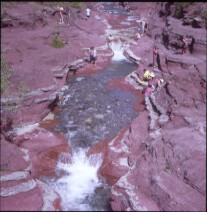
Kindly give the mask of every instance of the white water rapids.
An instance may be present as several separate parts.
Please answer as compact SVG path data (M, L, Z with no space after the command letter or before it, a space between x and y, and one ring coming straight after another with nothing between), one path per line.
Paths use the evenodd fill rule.
M120 40L117 41L114 41L109 44L109 46L112 50L114 54L112 58L112 61L117 61L126 60L126 58L123 53L126 48L128 48L128 45L125 44L124 46Z
M74 152L72 158L68 160L68 155L62 154L59 159L57 165L57 172L59 173L63 172L64 176L52 183L54 189L60 196L62 201L61 204L63 211L92 211L95 209L90 205L88 204L89 200L93 195L96 188L102 186L102 183L99 181L97 173L102 163L102 154L94 154L88 157L87 158L85 150L79 149L78 151Z

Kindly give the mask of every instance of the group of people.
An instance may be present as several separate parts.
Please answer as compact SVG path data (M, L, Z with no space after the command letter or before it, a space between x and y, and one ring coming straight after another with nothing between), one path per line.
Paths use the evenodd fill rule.
M131 11L131 7L129 6L129 2L118 2L117 1L118 5L122 6L125 10L125 11L130 12Z
M71 13L71 8L70 10L69 5L68 7L66 4L65 9L63 7L59 7L58 10L60 16L60 20L59 22L60 24L64 24L65 23L64 20L64 15L65 17L67 26L68 25L70 25ZM89 18L90 16L91 11L90 8L86 8L86 17Z
M62 7L59 8L60 22L58 23L63 24L64 24L64 15L66 18L66 24L70 25L68 24L70 24L71 11L69 7L67 6L66 5L65 9Z
M147 29L147 25L148 27L147 22L141 21L142 22L138 22L138 30L136 34L135 35L138 41L142 36L143 36Z
M143 71L144 73L142 77L139 79L138 77L138 83L143 84L141 85L146 85L145 89L143 89L144 94L145 98L145 100L149 98L149 97L152 93L153 92L159 87L162 87L163 82L164 84L164 79L160 78L162 79L156 79L155 76L154 72L147 70L149 69L144 69Z

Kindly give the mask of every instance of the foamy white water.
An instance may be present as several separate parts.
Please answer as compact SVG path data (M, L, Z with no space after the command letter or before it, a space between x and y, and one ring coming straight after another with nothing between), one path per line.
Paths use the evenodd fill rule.
M64 172L64 176L59 179L52 185L57 193L60 195L62 201L61 205L64 211L93 211L89 203L90 198L94 193L94 189L102 185L98 178L97 173L102 163L102 154L95 154L88 157L86 155L85 150L80 149L80 150L74 153L71 159L68 159L68 157L63 155L61 157L57 164L57 172Z
M115 61L126 60L126 58L123 53L126 47L127 46L123 46L121 41L119 39L118 42L114 41L116 42L111 42L110 45L109 45L112 50L114 54L112 58L112 61Z

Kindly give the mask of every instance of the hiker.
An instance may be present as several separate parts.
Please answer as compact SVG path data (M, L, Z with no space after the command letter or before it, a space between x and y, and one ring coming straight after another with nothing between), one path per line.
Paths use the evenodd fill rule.
M63 15L64 9L65 8L61 7L59 9L60 18L60 22L58 23L63 24L64 24Z
M66 13L66 17L67 25L70 25L71 11L69 7L70 6L66 6L65 13Z
M127 2L125 2L125 10L128 12L130 12L131 8L129 7L129 3Z
M148 85L151 85L152 86L152 90L155 91L158 87L162 87L163 83L164 83L164 79L157 79L153 78L149 80Z
M94 64L95 65L97 58L97 52L95 48L96 47L90 47L90 52L89 50L90 58L90 64Z
M150 76L147 81L147 84L142 84L148 87L146 88L145 87L142 91L142 93L146 93L147 92L148 94L149 90L149 88L147 91L147 88L150 87L150 94L156 90L158 88L162 87L164 83L164 79L160 78L162 79L156 79L154 78L155 76L153 72L149 72L149 76Z
M183 38L182 41L183 42L182 47L182 54L186 53L188 47L188 43L186 38Z
M154 72L150 72L149 70L145 69L144 70L143 80L147 81L151 79L155 76Z
M156 79L154 78L155 76L154 72L150 72L149 75L148 81L148 85L151 85L153 90L154 91L157 86L157 82L158 83Z
M190 36L191 40L191 43L189 45L189 50L192 55L194 49L193 47L195 42L195 40L193 36Z
M157 84L158 86L156 87L162 87L163 83L164 83L164 79L160 78L162 79L157 79Z
M137 81L139 84L146 86L148 86L150 80L155 76L154 72L150 72L150 71L146 69L142 70L144 71L144 73L143 77L139 78L139 74L137 73L138 76Z
M154 72L151 72L147 69L143 69L144 75L143 73L143 77L140 77L140 80L143 81L147 82L149 80L153 77L155 76ZM139 78L139 74L137 72L137 74Z
M145 30L145 22L143 21L142 20L141 24L142 36L144 34Z
M159 67L158 66L158 59L159 55L158 57L159 54L157 46L155 46L153 50L153 68Z
M168 48L169 44L169 35L168 34L163 32L162 35L162 37L163 43L166 49L170 49Z
M56 94L56 97L54 101L54 107L58 106L62 106L61 105L64 99L64 96L60 95L61 94Z
M148 24L149 23L145 22L144 31L144 33L146 33L148 29Z
M149 98L153 91L152 85L149 85L146 89L144 93L145 102L147 99L149 99Z
M113 40L114 42L114 37L110 34L108 38L108 42L111 43Z
M141 36L145 35L144 34L145 28L145 23L146 22L142 21L138 23L138 29Z
M138 21L138 28L137 28L140 35L141 35L141 29L142 31L141 25L140 21L139 23Z
M90 14L91 10L88 8L87 7L86 12L87 18L91 17L90 16Z
M137 40L138 41L141 37L140 33L138 31L135 35Z
M142 22L139 22L138 28L140 32L141 37L143 35L142 26Z

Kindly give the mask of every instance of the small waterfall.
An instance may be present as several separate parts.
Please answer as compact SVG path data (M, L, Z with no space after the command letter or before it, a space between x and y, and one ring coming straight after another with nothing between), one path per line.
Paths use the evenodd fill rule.
M56 192L60 195L62 201L61 204L63 211L91 211L98 210L91 205L95 198L94 193L95 189L99 187L104 186L103 185L98 178L97 173L102 163L102 154L94 154L88 157L87 158L86 153L84 149L79 149L75 152L74 152L72 157L69 157L66 153L61 155L58 161L57 166L57 174L63 174L60 178L52 183L52 186Z
M123 45L120 39L118 41L114 41L109 44L109 46L112 50L114 54L112 58L113 62L114 61L126 60L126 58L123 53L126 48L128 48L128 46L127 45Z

